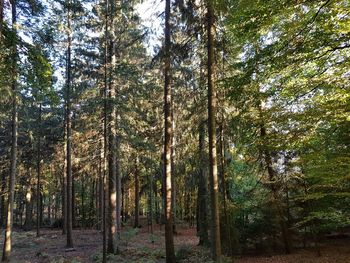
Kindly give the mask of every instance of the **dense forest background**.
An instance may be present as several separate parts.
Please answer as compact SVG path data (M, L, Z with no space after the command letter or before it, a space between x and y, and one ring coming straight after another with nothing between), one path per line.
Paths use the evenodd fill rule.
M24 231L36 230L36 237L47 236L48 229L61 229L66 240L57 246L67 247L64 253L77 250L77 230L97 230L94 237L101 247L98 262L114 261L109 255L121 253L127 258L125 245L132 235L139 235L131 229L147 229L152 244L157 236L165 236L165 250L161 250L159 259L146 262L178 262L192 254L174 242L184 229L191 228L195 230L193 235L204 250L210 247L212 261L219 262L251 253L259 254L292 253L301 248L313 248L320 257L327 238L350 238L350 2L346 0L303 1L297 0L172 0L159 1L73 0L0 0L0 226L4 227L2 260L6 261L22 249L11 239ZM140 10L158 10L159 5L164 6L159 13L153 11L154 23L150 28L141 17ZM42 262L51 262L45 257Z

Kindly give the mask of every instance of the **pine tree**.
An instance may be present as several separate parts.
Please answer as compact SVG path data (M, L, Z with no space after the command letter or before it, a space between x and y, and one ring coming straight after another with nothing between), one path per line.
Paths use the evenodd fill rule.
M173 235L173 223L172 200L172 180L171 157L171 139L173 135L172 126L171 116L172 106L171 104L172 100L171 96L170 71L170 66L171 62L170 51L171 42L170 35L170 0L165 0L165 29L164 58L164 119L165 123L164 125L165 129L164 144L164 168L165 196L164 200L165 214L165 232L166 254L166 262L171 263L175 262L174 246Z
M12 28L14 35L12 46L12 84L11 83L12 91L12 112L11 121L12 125L11 138L11 160L9 182L7 209L6 225L5 232L5 239L3 249L2 261L8 261L10 258L12 246L12 231L13 219L14 199L16 179L17 157L17 135L18 124L17 101L17 55L17 38L16 29L17 17L16 0L11 0L12 14Z

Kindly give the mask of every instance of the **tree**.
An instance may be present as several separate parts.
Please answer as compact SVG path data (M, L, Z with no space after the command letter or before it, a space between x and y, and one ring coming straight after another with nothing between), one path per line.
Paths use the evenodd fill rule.
M107 253L116 253L117 214L117 198L116 179L117 173L116 153L116 113L115 98L116 91L114 70L116 66L115 33L114 22L116 10L116 4L115 0L111 0L108 5L106 12L108 12L106 24L108 29L106 38L108 47L108 60L107 69L109 70L108 97L108 144L108 172L109 170L108 179L108 240Z
M12 124L11 139L11 160L9 181L7 209L7 213L5 235L5 239L3 249L2 261L8 261L10 258L11 252L13 216L14 202L14 196L16 180L17 154L17 130L18 126L17 103L17 57L17 42L16 27L17 19L16 0L11 0L12 14L12 29L14 33L13 41L12 46L12 84L11 83L12 91L12 113L11 120Z
M171 102L172 102L170 82L170 66L171 62L170 51L171 42L170 35L170 0L165 0L165 27L164 31L165 35L164 50L164 132L165 130L164 139L164 168L165 196L164 200L165 214L165 232L166 254L166 262L171 263L175 262L174 244L173 237L173 224L172 201L172 180L171 157L171 152L172 144L171 146L172 130L172 120L171 115L172 107Z
M214 24L215 18L213 5L211 1L207 1L207 42L208 62L207 67L208 89L208 126L209 148L209 158L210 172L209 176L211 199L211 230L213 259L217 262L221 262L221 250L220 227L219 207L218 192L218 175L217 160L216 137L216 94L214 78L215 74L214 70L215 66L214 45L214 39L215 29Z
M199 128L199 149L200 161L199 165L200 169L198 183L198 195L197 199L198 205L198 229L197 229L199 237L199 245L209 245L208 232L208 224L207 211L208 207L207 200L208 195L207 192L207 180L206 169L205 162L206 164L205 151L205 127L202 123Z
M135 159L135 167L134 176L135 178L134 183L135 187L134 192L135 196L134 215L134 228L138 228L140 225L139 221L140 205L139 207L140 200L139 191L140 193L139 182L139 158L138 155Z
M66 111L65 115L66 119L66 170L67 184L66 213L66 226L67 230L66 237L66 248L72 248L73 246L72 227L73 229L72 213L75 213L72 209L72 198L73 200L72 191L72 177L71 144L71 90L71 47L72 43L71 36L71 2L72 1L68 0L66 8L67 8L67 27L68 31L67 36L67 64L66 72L67 76L66 81Z

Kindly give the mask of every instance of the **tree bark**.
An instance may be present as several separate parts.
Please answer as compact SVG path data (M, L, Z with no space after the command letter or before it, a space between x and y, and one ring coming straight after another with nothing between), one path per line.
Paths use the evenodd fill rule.
M175 180L175 132L175 125L174 112L173 99L171 102L171 123L172 127L171 146L171 175L172 195L172 201L171 205L172 205L173 223L173 233L176 234L176 199ZM173 89L174 91L173 87L171 90L171 94L173 95Z
M30 182L27 183L27 188L25 200L25 220L23 228L25 231L29 231L32 230L32 218L33 206L32 189L30 185ZM29 175L30 177L30 173L29 171Z
M116 210L117 214L116 218L117 228L117 234L119 240L121 228L121 221L122 201L122 186L121 177L120 158L120 137L117 136L116 141L116 174L117 194L117 205ZM118 123L118 118L117 121Z
M81 222L81 226L84 230L85 226L86 228L85 223L86 219L85 204L85 177L86 176L82 175L81 184L81 192L80 190L81 198L81 214L82 218Z
M3 193L0 197L0 227L4 226L5 224L6 207L5 200L5 193L4 195L6 188L6 173L4 172L2 173L1 184L1 193Z
M62 235L66 235L67 231L67 157L66 159L67 153L67 100L65 97L65 101L64 126L64 143L63 147L64 157L64 165L62 173L61 187L62 187L61 193L62 197Z
M94 226L93 225L94 219L95 213L94 215L95 210L97 213L97 205L95 208L95 202L97 194L97 191L94 190L98 189L96 187L96 179L93 179L92 182L91 188L90 193L91 191L90 200L88 214L88 218L89 222L87 225L90 227Z
M154 224L153 217L154 219L153 210L153 202L154 204L153 197L153 178L151 174L150 176L150 181L149 197L150 207L149 205L149 210L150 228L150 232L152 236L152 243L154 243L153 237L154 229Z
M72 228L76 227L77 223L76 222L76 198L75 183L75 178L76 170L78 170L74 167L73 169L72 167L72 197L71 201L72 205Z
M136 157L135 164L135 184L135 201L134 210L134 228L138 228L140 224L139 223L139 180L138 169L139 164L138 157Z
M103 255L102 262L105 263L107 262L107 214L106 216L107 210L107 189L108 191L107 184L107 168L108 164L107 149L107 140L108 132L107 130L108 104L107 100L108 96L108 20L109 0L105 0L105 21L104 44L104 82L103 99L104 107L103 112L104 116L103 117L103 147L100 148L103 149L102 158L103 156L103 176L102 181L103 189L101 197L102 197L102 221L103 243L103 247L102 251Z
M214 16L214 10L212 1L208 0L207 3L207 42L208 62L207 66L208 88L208 125L209 147L209 154L210 174L209 178L210 183L211 203L211 226L212 248L212 257L215 262L221 262L221 251L220 228L219 206L218 197L218 177L217 160L216 137L216 93L214 77L215 73L214 40L215 29L214 24L215 17Z
M4 0L0 0L0 39L2 39L2 30L3 26L4 10Z
M225 146L226 144L224 134L224 117L222 117L222 122L220 126L220 156L222 184L222 190L223 206L225 221L227 238L228 238L228 252L229 256L232 256L233 250L233 246L231 232L231 226L229 218L228 210L227 205L227 198L229 190L227 189L226 182L226 172L225 151Z
M205 159L205 129L204 124L201 124L199 132L199 140L200 166L200 170L198 183L198 195L197 200L198 208L198 227L197 231L199 236L199 245L209 245L208 232L208 227L207 208L208 210L207 203L207 183Z
M71 100L70 96L71 90L71 46L72 42L71 35L71 13L70 6L71 2L68 0L67 15L67 26L69 31L67 36L68 38L67 42L68 46L67 51L67 72L66 95L66 104L67 102L66 111L67 111L66 116L66 149L67 171L67 203L66 207L67 217L66 215L67 220L66 224L67 228L66 241L66 248L73 248L72 227L73 229L72 220L72 197L73 199L72 192L72 175L71 152Z
M164 55L164 119L165 123L164 156L164 170L165 194L165 202L164 206L165 210L165 234L166 256L166 263L175 263L174 243L173 234L173 223L172 200L172 180L171 157L171 139L173 135L171 114L172 108L172 101L170 79L170 71L171 59L170 52L171 42L170 33L171 35L170 26L170 0L165 0L165 27L164 34L165 32Z
M41 132L42 112L42 105L40 101L38 111L38 121L37 140L38 138L37 145L37 187L36 191L37 197L37 215L36 234L38 238L40 235L40 223L41 216L40 218L41 212L41 180L40 176L41 174Z
M108 46L109 50L108 57L108 62L107 64L109 69L108 76L109 74L108 110L108 144L109 142L108 161L109 166L108 169L109 173L108 184L108 216L107 220L108 228L108 238L107 253L116 253L116 236L117 230L116 217L117 213L116 208L116 199L117 195L116 190L116 126L115 87L114 73L113 72L116 65L116 61L114 37L114 22L115 4L115 0L110 0L110 10L106 9L110 12L109 18L107 24L109 21L109 28L107 36Z
M8 197L7 212L7 216L5 232L5 236L3 250L2 261L9 261L11 253L12 237L13 214L14 204L15 184L16 180L17 156L17 142L18 136L17 132L18 126L17 98L17 65L16 67L17 59L17 41L15 36L12 49L13 62L12 69L12 113L12 117L11 150L10 173L9 182ZM16 0L11 0L12 8L12 30L16 33L17 14L16 9Z

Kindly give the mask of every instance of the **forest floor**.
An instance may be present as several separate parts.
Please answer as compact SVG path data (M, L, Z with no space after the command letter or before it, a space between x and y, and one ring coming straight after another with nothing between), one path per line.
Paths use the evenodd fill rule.
M102 262L102 235L99 231L93 230L73 230L75 251L67 251L65 248L65 237L60 230L46 229L42 229L40 237L36 237L36 231L14 231L13 245L12 262L25 263L29 262L42 263L55 263ZM107 262L121 262L129 263L133 262L156 263L165 262L164 235L163 231L165 227L156 226L153 236L149 233L147 227L144 227L139 229L125 228L121 236L120 247L120 253L117 255L110 255ZM318 258L314 250L296 250L293 254L289 255L257 256L241 256L224 262L247 263L266 263L270 262L283 263L350 263L350 239L344 239L329 242L321 247L322 256ZM181 228L175 236L175 246L178 262L186 263L210 263L209 251L198 246L198 239L194 228ZM0 239L1 247L3 242L3 232Z

